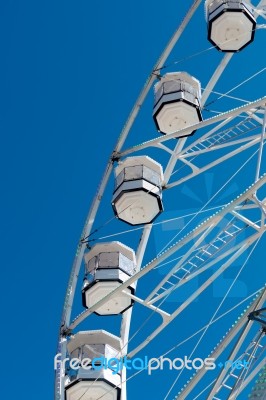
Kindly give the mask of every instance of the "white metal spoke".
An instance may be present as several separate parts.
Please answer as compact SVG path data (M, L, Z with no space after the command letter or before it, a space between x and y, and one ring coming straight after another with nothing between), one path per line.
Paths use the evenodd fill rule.
M190 145L180 152L180 156L187 154L194 153L197 148L205 149L212 148L213 146L228 142L229 140L234 139L241 135L246 134L253 131L261 126L264 121L260 118L255 119L255 112L254 108L251 114L250 112L246 118L242 121L236 123L231 127L225 129L217 133L217 132L227 124L229 124L236 116L233 118L227 118L202 136L202 135ZM254 119L257 123L257 124L251 120Z
M255 181L257 181L259 177L260 173L263 150L264 141L264 137L266 130L266 107L265 109L263 123L261 135L260 147L259 149L258 160L256 172Z
M167 135L161 136L141 144L132 147L122 152L117 152L113 155L119 158L124 156L150 147L157 144L171 139L176 137L177 135L182 136L186 135L193 130L198 130L224 120L231 117L235 117L254 108L265 107L266 103L266 97L261 98L255 101L242 106L220 114L217 116L210 118L186 128L180 130L180 131L172 133Z
M166 282L173 276L177 276L178 269L175 269L173 273L168 277L167 281L161 282L155 290L151 293L156 295L149 300L149 304L152 304L158 301L162 298L167 296L172 293L172 291L176 289L189 282L196 277L197 277L204 272L233 253L237 251L244 245L244 241L225 252L211 261L198 267L196 266L190 270L184 271L183 276L179 279L177 283L173 284L170 288L166 289L160 294L158 292ZM149 294L149 299L151 296Z
M255 339L250 342L246 350L242 353L238 355L238 352L242 345L249 331L252 322L250 320L242 333L229 357L229 360L242 362L248 365L248 373L251 370L255 361L260 358L259 350L262 355L264 347L261 343L264 333L259 330L256 335ZM207 399L207 400L211 400L214 395L222 395L229 390L231 394L229 398L233 398L234 394L239 394L244 379L243 378L244 373L247 371L246 369L238 369L234 366L228 370L224 369L221 373Z
M235 399L246 387L254 378L261 370L266 364L266 358L264 358L258 365L248 376L242 384L238 392L238 393L233 394L232 397L228 398L231 400Z
M130 351L129 356L131 357L138 353L141 350L148 344L171 322L203 292L208 286L212 283L246 250L250 246L247 244L245 244L225 263L193 293L187 300L183 302L181 306L172 313L170 317L164 319L163 323L159 327L155 329L153 333L146 338L143 342L134 349ZM258 236L256 235L250 245L256 240L258 239Z
M193 172L182 178L167 185L166 184L166 189L169 189L179 185L196 176L202 173L207 171L223 162L244 151L259 143L259 138L256 139L251 141L247 143L239 148L237 148L234 150L219 158L215 159L215 161L209 163L203 167L200 168L194 165L193 168Z
M163 286L167 282L171 281L171 278L173 278L172 286L180 286L185 279L186 283L191 277L196 275L192 273L197 270L199 271L205 270L231 253L235 248L237 251L241 244L239 244L220 255L222 249L239 235L247 227L245 226L240 228L233 222L231 222L212 239L206 245L199 247L200 244L213 229L216 226L211 225L200 237L191 248L179 261L164 278L152 293L148 296L147 300L152 299L154 295L158 293L159 288ZM167 290L165 290L162 295L156 297L155 301L166 294ZM215 261L208 262L215 257ZM253 222L249 225L253 227ZM193 251L193 254L190 258L190 256ZM181 277L179 274L181 271Z
M165 277L160 283L151 293L146 299L146 301L148 301L152 299L159 289L161 287L169 280L171 276L177 272L181 267L182 269L182 265L198 247L213 228L215 226L211 225L197 240L194 245L193 244L189 251L185 253L185 254L180 260L177 264Z
M247 318L251 311L252 310L256 310L261 308L264 303L266 299L266 288L263 292L259 297L254 304L249 307L242 316L231 329L228 333L219 344L211 353L209 356L216 359L221 355L224 350L238 334L242 328L243 339L246 336L248 329L251 325ZM198 383L204 376L208 372L203 368L197 372L191 379L187 386L178 394L178 400L185 400L190 392L195 388ZM236 350L238 350L238 343L236 346Z
M255 8L255 13L256 15L264 18L265 20L266 18L266 2L265 0L261 0L257 6Z

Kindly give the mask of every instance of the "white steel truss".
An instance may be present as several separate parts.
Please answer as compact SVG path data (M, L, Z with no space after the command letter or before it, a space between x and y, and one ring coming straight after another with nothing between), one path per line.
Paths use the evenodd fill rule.
M247 385L262 368L266 364L265 351L265 331L258 326L257 332L254 338L249 342L244 351L241 348L251 329L254 322L248 318L252 310L259 310L266 301L266 289L264 289L256 302L249 306L240 318L211 353L210 356L216 359L221 355L226 347L236 338L238 338L229 356L232 365L229 369L223 368L213 384L210 392L205 396L206 400L221 400L220 396L224 399L235 399L244 390ZM192 376L188 384L177 394L176 399L181 400L185 400L188 394L195 388L204 375L209 372L205 369L201 369ZM248 368L237 368L237 362L243 365L248 365Z

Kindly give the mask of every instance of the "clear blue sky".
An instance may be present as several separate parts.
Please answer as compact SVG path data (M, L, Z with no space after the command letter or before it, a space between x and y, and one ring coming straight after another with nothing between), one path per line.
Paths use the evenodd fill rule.
M4 372L2 395L9 399L47 400L53 397L53 361L61 312L67 280L86 214L108 158L129 112L154 63L191 2L168 0L166 5L160 1L106 1L101 2L83 1L28 1L7 0L0 3L0 41L1 61L0 65L1 191L1 300L2 368ZM259 54L265 39L264 31L259 31L254 44L238 55L217 90L226 91L265 66L265 53ZM172 56L172 61L179 60L193 53L208 48L203 10L201 6L192 24ZM199 201L200 186L192 187L188 184L184 189L180 213L197 209L201 200L219 187L214 175L201 178L206 192ZM198 77L204 86L221 54L211 53L180 64L179 69L188 71ZM129 398L162 398L167 390L144 375L137 380L142 384L142 393L131 383ZM252 101L265 93L265 78L260 77L237 92L238 96ZM145 134L157 135L147 110L140 118L132 142L145 140ZM243 182L236 183L216 204L222 204L238 194L239 190L244 187ZM178 325L175 332L186 331L188 322L196 316L190 316ZM163 337L155 344L151 351L168 348ZM178 215L174 198L167 216ZM150 250L151 258L160 248L155 234L154 248ZM257 280L247 291L251 293L260 286ZM107 209L102 220L112 217L111 209ZM260 282L265 282L265 272L261 273ZM247 275L243 291L252 275ZM173 379L171 375L165 387L169 387ZM226 103L221 103L221 110L226 109ZM209 308L207 299L203 306Z

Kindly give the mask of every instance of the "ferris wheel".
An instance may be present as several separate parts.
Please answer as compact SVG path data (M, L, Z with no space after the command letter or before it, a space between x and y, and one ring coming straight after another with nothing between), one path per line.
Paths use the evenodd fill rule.
M266 398L265 358L266 296L263 250L265 246L266 212L266 179L264 158L264 144L266 132L266 100L263 80L264 66L255 71L249 57L250 48L259 57L260 52L256 46L257 36L262 35L266 16L266 1L218 0L190 1L189 9L155 65L134 106L113 150L90 208L75 256L66 291L55 364L55 400L127 400L138 398L203 400L246 399ZM187 31L200 12L203 16L199 30L206 31L206 46L183 58L177 57L178 46ZM153 121L153 132L132 135L138 115L148 116L149 111ZM204 57L201 67L182 69L198 57ZM224 90L226 76L230 76L231 87ZM140 394L135 382L147 385ZM205 66L211 73L204 71L205 85L200 77ZM162 390L158 393L158 381ZM149 108L152 98L153 108Z

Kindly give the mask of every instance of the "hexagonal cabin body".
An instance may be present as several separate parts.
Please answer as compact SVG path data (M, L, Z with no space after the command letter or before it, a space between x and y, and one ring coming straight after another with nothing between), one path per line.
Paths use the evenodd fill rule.
M206 0L205 5L205 10L208 26L208 40L221 51L226 52L237 52L241 50L254 40L256 22L251 5L245 1L239 0Z
M136 266L135 254L133 250L119 242L98 243L84 256L86 267L86 271L90 278L90 282L85 285L82 290L82 299L84 307L89 308L118 287L122 283L124 283L128 278L134 274ZM116 315L122 313L132 306L133 300L125 294L121 293L110 299L96 310L95 313L99 315ZM134 294L135 290L135 285L131 285L124 291Z
M162 189L163 175L162 166L148 156L137 156L127 158L119 164L115 170L115 174L116 178L115 183L115 190L113 195L112 204L116 216L123 221L128 223L131 225L137 225L150 223L163 211L162 196Z
M175 72L164 75L154 87L154 99L153 118L157 128L162 134L168 134L177 132L176 138L178 138L192 135L195 131L185 135L178 134L178 131L202 121L200 100L201 102L201 86L199 81L185 72Z
M121 386L121 377L120 373L113 373L114 371L106 366L106 368L100 368L102 365L99 359L99 369L94 369L88 359L101 358L108 360L111 358L116 358L121 359L122 343L120 338L103 330L95 331L83 331L76 334L71 338L67 345L68 352L71 360L78 359L86 365L86 369L78 365L76 370L76 362L74 363L75 367L74 374L67 378L65 382L65 396L66 400L79 400L81 397L85 400L96 400L102 396L106 397L109 400L119 400L121 393L120 384Z

